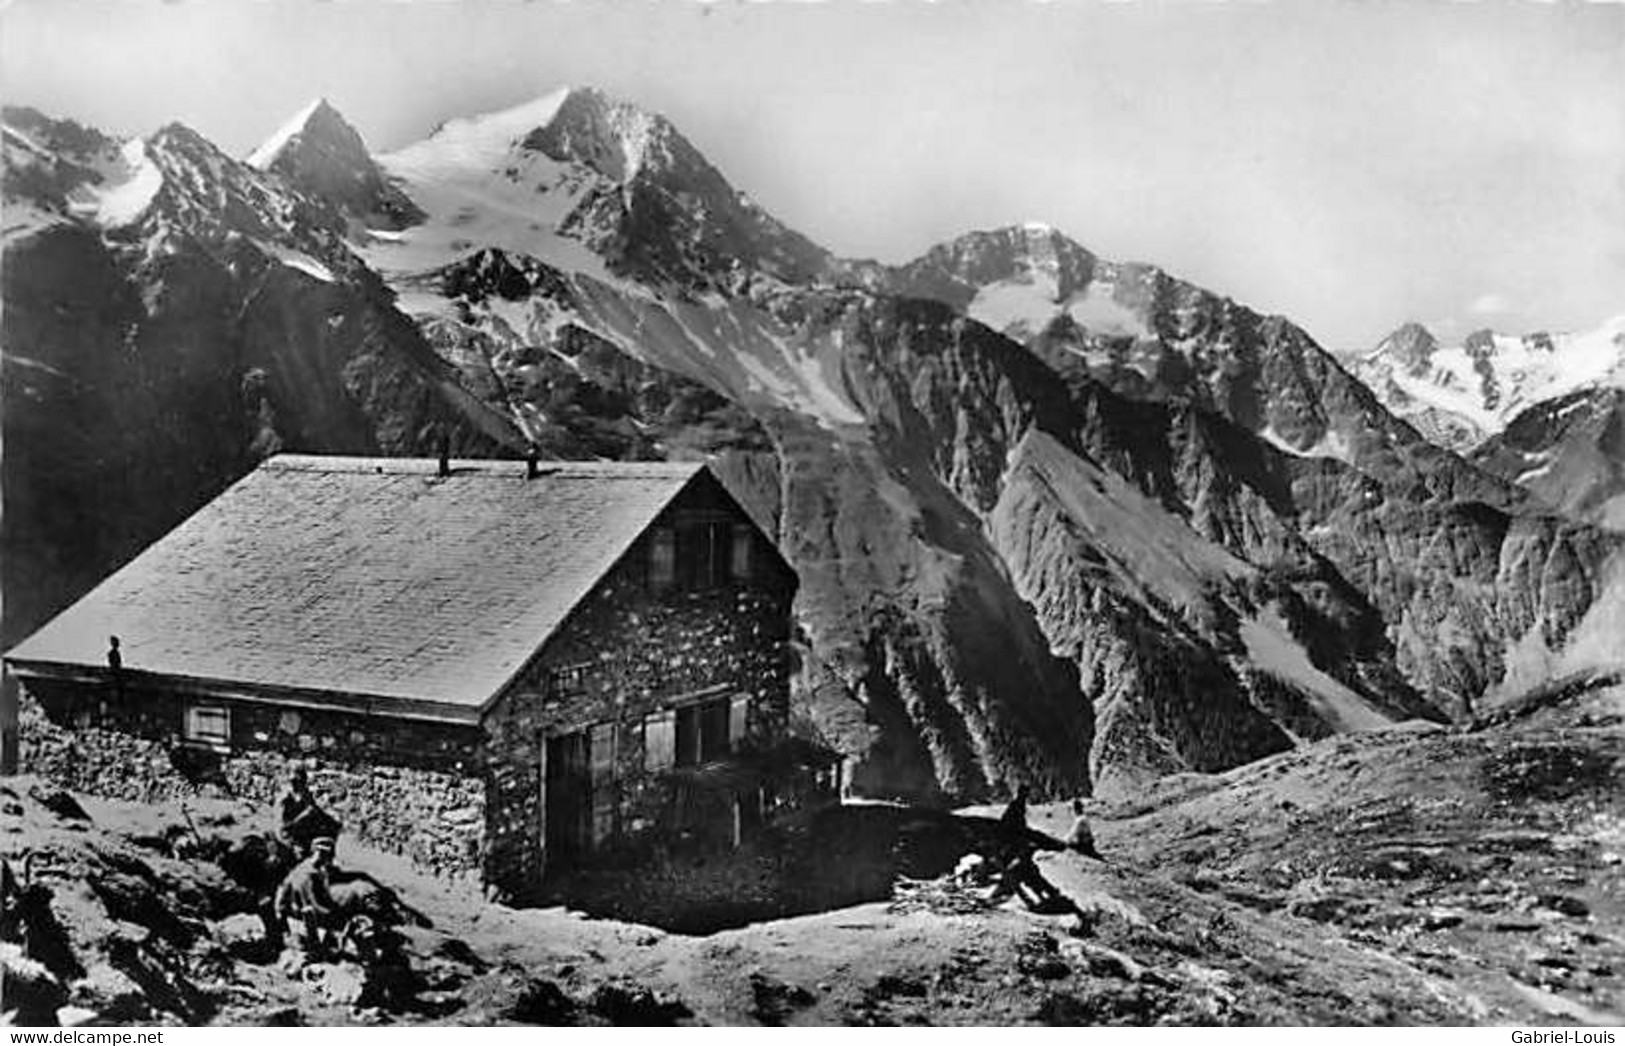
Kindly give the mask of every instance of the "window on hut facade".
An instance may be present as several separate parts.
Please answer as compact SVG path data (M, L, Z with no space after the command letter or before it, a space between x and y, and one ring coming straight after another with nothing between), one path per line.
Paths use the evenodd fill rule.
M549 671L547 681L547 698L553 700L585 694L588 674L591 667L590 663L573 664L556 666Z
M677 561L676 536L673 530L662 527L653 531L650 537L649 548L648 578L650 587L658 591L670 588L676 581L676 569Z
M651 714L644 719L644 769L649 772L656 772L671 768L676 763L676 712L666 709Z
M190 743L202 745L218 750L225 750L229 748L231 736L231 720L229 708L217 705L188 704L185 709L183 732L184 740Z
M680 589L687 591L696 591L714 587L718 581L717 560L718 556L716 526L712 524L691 522L678 526L676 534L677 581Z
M723 758L745 737L748 696L736 695L686 705L675 710L674 748L676 765L695 765Z
M752 567L753 528L747 524L733 524L731 531L731 545L729 563L729 573L732 580L741 581L750 579Z

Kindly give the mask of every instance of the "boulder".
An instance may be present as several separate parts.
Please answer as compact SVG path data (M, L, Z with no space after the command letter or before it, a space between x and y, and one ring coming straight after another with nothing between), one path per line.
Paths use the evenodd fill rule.
M67 1001L67 994L58 980L43 964L24 955L21 946L9 943L0 943L0 982L4 983L4 1000L0 1005L9 1016L9 1023L24 1026L47 1026L56 1024L56 1011Z
M129 975L106 962L90 965L84 977L72 982L69 1001L74 1005L97 1011L104 1020L115 1022L132 1022L145 1019L151 1012L145 993Z

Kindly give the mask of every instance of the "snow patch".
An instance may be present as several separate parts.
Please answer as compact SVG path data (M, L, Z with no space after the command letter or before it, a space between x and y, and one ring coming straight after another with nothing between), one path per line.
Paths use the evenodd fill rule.
M1008 280L987 285L979 289L965 311L970 317L999 332L1009 334L1037 334L1062 310L1057 298L1057 289L1054 281L1022 280Z
M319 98L309 103L281 126L276 132L249 155L246 160L249 165L262 170L267 169L274 161L291 139L302 132L312 116L323 105L323 99Z
M103 227L112 228L131 224L143 215L163 185L163 173L147 154L144 142L139 139L132 139L121 148L121 159L126 171L125 179L114 185L92 190L94 220Z
M255 245L262 251L288 267L301 272L321 282L328 283L335 283L335 276L329 268L309 255L294 249L264 241L256 240Z
M1271 423L1257 434L1261 439L1287 454L1305 459L1327 458L1341 461L1349 465L1354 465L1354 456L1346 439L1334 429L1327 429L1322 438L1310 447L1305 449L1296 448L1277 432Z
M1524 485L1549 473L1555 465L1555 461L1549 461L1537 467L1519 474L1514 481L1517 485Z
M1082 327L1093 333L1140 338L1151 338L1151 332L1142 319L1133 309L1116 300L1113 294L1114 285L1098 281L1090 284L1079 294L1073 295L1066 309L1069 316Z

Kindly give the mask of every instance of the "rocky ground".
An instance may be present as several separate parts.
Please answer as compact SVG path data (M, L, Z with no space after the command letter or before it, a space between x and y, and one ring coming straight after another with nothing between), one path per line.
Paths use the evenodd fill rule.
M893 898L693 937L555 908L521 910L485 903L474 885L421 875L401 860L343 842L340 862L389 884L434 927L402 927L395 961L365 968L349 961L296 967L263 940L253 868L240 860L267 813L220 800L154 807L77 798L27 776L0 783L0 832L16 882L7 914L5 953L8 1017L85 1022L571 1024L1387 1024L1618 1023L1625 1019L1625 789L1625 688L1614 678L1586 678L1551 687L1487 715L1471 728L1405 727L1333 737L1224 774L1169 777L1135 800L1091 805L1103 863L1067 852L1041 853L1038 866L1084 914L1037 914L1015 899L996 905L954 880L899 880ZM1033 809L1034 827L1060 835L1071 813L1060 804Z

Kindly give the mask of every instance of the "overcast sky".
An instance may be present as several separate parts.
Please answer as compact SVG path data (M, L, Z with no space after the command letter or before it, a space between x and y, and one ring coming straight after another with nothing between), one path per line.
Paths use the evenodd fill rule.
M592 84L668 116L734 183L779 217L839 253L899 262L968 229L1044 219L1105 257L1150 261L1263 310L1291 315L1331 348L1364 348L1405 319L1420 319L1448 336L1486 325L1510 331L1584 328L1625 310L1625 4L1215 3L686 3L224 2L14 1L0 13L0 97L129 135L179 119L242 156L310 98L325 95L381 153L423 136L444 117L504 107L564 84Z

